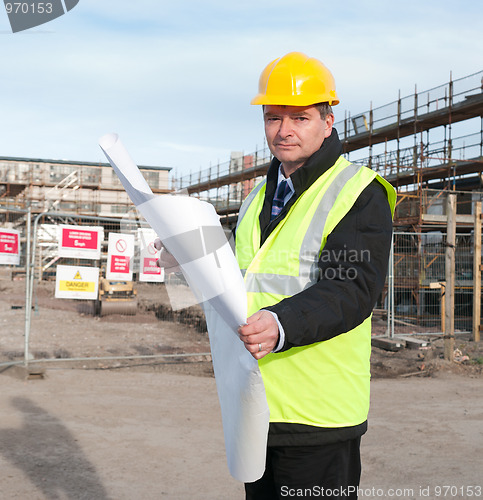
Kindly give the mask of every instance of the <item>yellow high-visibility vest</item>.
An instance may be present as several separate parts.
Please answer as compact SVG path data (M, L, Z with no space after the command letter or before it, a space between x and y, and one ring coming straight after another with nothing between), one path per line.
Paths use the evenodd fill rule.
M293 204L284 219L280 221L261 247L259 218L265 194L265 180L257 185L241 206L236 232L236 256L247 287L248 315L298 293L316 283L319 278L318 262L328 236L351 208L364 189L376 178L385 188L392 214L395 206L396 196L394 188L375 172L365 167L353 165L341 156L335 164L316 180ZM328 340L301 347L294 347L282 353L271 353L260 360L259 365L266 391L271 422L297 423L330 428L353 426L363 423L367 418L369 403L371 332L371 317L357 327Z

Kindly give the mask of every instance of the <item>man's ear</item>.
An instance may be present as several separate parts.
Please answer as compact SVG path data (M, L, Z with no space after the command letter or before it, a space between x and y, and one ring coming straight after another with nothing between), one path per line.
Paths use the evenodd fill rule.
M335 119L334 114L330 113L325 117L324 121L326 126L325 131L325 136L323 137L327 138L331 135L334 122Z

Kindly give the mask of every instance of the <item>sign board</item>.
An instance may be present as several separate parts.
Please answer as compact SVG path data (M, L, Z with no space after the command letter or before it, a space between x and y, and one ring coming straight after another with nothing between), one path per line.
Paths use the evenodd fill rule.
M132 281L132 260L134 256L134 235L110 232L108 242L108 254L107 261L106 278L110 280L117 280Z
M159 251L156 250L154 246L154 241L156 237L156 233L151 229L139 229L138 232L140 248L140 266L139 281L146 282L164 282L164 269L159 268L156 264L156 262L159 257Z
M103 237L103 227L95 227L68 225L59 225L58 242L59 240L58 257L64 257L99 260L101 253L101 245Z
M10 229L0 228L0 265L13 265L18 266L20 263L20 235L19 231Z
M98 298L99 267L94 267L72 266L57 265L56 274L55 298L76 299L94 300Z

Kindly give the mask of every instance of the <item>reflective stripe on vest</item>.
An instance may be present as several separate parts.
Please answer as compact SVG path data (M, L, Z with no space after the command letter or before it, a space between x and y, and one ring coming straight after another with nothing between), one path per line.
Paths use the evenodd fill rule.
M259 293L263 291L270 293L277 293L290 296L295 294L317 282L319 277L318 256L327 217L337 198L345 185L362 167L351 164L342 170L331 184L331 189L326 191L316 210L301 246L299 254L299 260L300 264L298 277L277 274L261 273L251 274L246 277L246 288L247 292ZM243 214L244 216L248 207L246 207ZM246 274L246 269L241 272Z
M262 188L266 187L266 179L257 184L249 194L242 204L239 211L236 228L237 230L240 223L245 215L247 210L251 203Z
M260 242L259 216L265 195L265 184L258 186L258 190L248 203L244 204L243 217L239 220L236 236L237 257L241 268L245 270L249 315L282 299L300 292L320 279L317 264L328 236L353 205L362 191L376 178L386 189L392 211L395 201L394 188L368 168L352 165L342 157L298 198L261 247ZM267 355L259 363L266 390L272 422L284 422L299 423L323 427L341 427L357 425L366 420L369 405L370 355L370 317L359 326L330 340Z

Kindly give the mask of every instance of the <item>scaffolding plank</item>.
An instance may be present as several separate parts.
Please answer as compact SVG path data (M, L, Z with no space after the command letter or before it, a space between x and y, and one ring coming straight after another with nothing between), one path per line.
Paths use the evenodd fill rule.
M422 218L423 222L429 222L442 223L447 224L447 216L445 215L426 214L422 214ZM456 217L456 223L464 223L474 225L474 215L469 215L457 214Z
M371 342L373 346L389 351L397 352L405 347L405 342L398 338L391 339L389 338L374 337Z
M401 341L405 342L405 344L406 348L413 349L418 349L430 346L428 341L412 337L413 336L398 336L397 338Z

